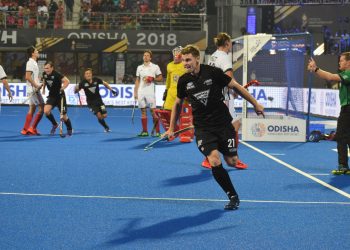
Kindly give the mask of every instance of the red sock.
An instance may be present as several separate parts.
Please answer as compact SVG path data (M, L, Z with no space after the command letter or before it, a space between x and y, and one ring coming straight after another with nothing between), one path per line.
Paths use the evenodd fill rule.
M43 113L40 113L38 112L35 117L34 120L34 121L32 126L35 130L37 126L43 116Z
M143 117L141 118L143 131L146 132L148 131L147 126L147 117Z
M26 116L26 118L25 123L23 128L24 130L28 130L32 120L32 114L29 114L29 112Z
M155 131L156 129L156 133L160 133L160 131L159 118L153 118L153 124L156 124Z

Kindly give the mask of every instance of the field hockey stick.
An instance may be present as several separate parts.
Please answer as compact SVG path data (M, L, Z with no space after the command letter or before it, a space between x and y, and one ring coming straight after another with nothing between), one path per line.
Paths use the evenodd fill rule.
M60 114L60 118L59 133L61 138L63 138L66 136L63 133L63 114L64 98L64 93L61 97L61 101L60 106L61 107Z
M251 86L260 86L261 84L260 82L254 79L255 80L252 80L243 86L246 90L247 89ZM262 115L264 119L265 117L264 113L259 111L258 113L257 111L257 115Z
M251 86L260 86L261 85L259 81L255 80L251 80L250 82L246 83L243 87L246 89L250 87Z
M82 102L80 97L80 93L78 91L77 93L79 104L79 106L82 106Z
M154 145L162 141L168 140L170 136L166 135L165 136L158 139L147 145L144 149L144 151L147 151L153 148ZM175 131L173 135L174 136L175 136L181 133L189 130L194 128L194 126L190 126L185 128Z
M82 103L79 91L80 91L80 88L77 92L78 99L79 105L80 106L82 106ZM78 85L77 83L76 86Z
M132 110L131 119L133 125L134 123L134 116L135 116L136 102L138 101L134 100L134 104Z

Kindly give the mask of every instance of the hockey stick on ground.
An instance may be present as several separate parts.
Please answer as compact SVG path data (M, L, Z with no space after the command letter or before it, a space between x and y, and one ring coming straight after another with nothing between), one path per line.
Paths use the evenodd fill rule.
M63 133L63 113L64 99L64 95L65 94L61 95L60 108L61 108L60 111L60 117L59 132L61 138L63 138L66 136Z
M147 145L144 149L146 151L147 151L153 148L154 145L162 141L168 140L169 136L167 135L165 136L160 138ZM175 131L173 135L173 136L177 136L176 135L186 131L194 128L194 126L190 126L185 128Z
M134 120L136 105L136 100L134 100L134 104L132 110L131 118L132 124L134 124Z

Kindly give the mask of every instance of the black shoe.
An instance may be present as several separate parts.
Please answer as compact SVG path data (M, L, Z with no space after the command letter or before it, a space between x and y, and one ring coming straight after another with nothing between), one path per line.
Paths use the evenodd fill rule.
M235 210L239 208L240 201L238 195L234 195L236 196L232 196L230 199L229 203L227 205L226 204L224 209L227 210Z

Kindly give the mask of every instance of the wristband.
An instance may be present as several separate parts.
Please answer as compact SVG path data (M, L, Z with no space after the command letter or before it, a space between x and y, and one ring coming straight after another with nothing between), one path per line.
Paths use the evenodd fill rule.
M319 70L321 69L319 67L315 67L317 68L314 70L315 73Z

